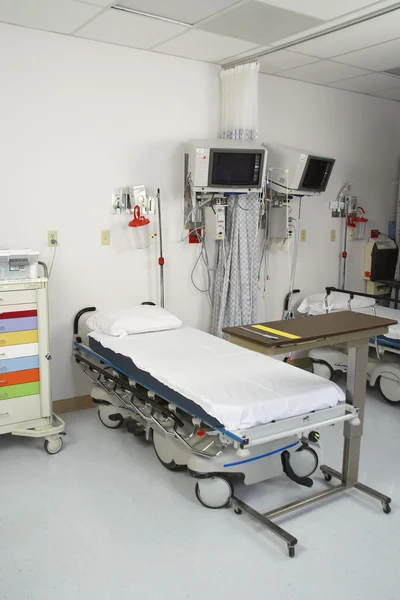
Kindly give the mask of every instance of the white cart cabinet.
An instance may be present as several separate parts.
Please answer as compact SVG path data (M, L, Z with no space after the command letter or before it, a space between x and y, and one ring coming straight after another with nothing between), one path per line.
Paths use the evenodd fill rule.
M47 291L48 280L44 279L0 281L0 434L11 433L15 435L44 438L46 451L53 455L62 448L62 437L64 429L64 422L52 412L50 369L48 302Z

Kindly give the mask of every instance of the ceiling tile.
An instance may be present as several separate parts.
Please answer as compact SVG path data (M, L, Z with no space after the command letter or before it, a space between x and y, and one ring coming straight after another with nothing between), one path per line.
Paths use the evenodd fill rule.
M258 46L249 42L207 32L196 29L193 29L185 33L152 49L160 52L193 59L213 62L217 62L223 59L247 50L254 49Z
M345 14L376 3L376 0L301 0L301 3L297 0L259 0L261 1L282 8L295 11L324 20L329 20Z
M304 65L317 61L318 59L303 55L297 54L287 50L280 50L259 58L260 66L260 72L268 74L272 74Z
M377 92L373 95L383 98L400 101L400 89L399 87L394 89Z
M363 93L372 93L397 87L400 87L400 78L394 77L380 73L372 73L370 74L342 81L338 81L330 84L333 87L345 90Z
M62 33L70 33L88 21L101 11L100 7L92 5L80 3L73 0L0 0L0 21L4 22L33 28Z
M232 62L241 60L250 57L256 56L261 53L271 48L268 46L256 46L250 50L234 55L227 57L217 62L222 65Z
M115 0L114 1L108 0L75 0L75 1L84 3L89 4L91 4L103 7L112 6L114 3L115 5Z
M295 46L292 49L297 52L322 58L328 58L351 52L396 38L400 36L400 9L393 12L338 31Z
M279 73L280 76L312 83L321 84L328 84L340 80L356 77L360 75L366 74L369 72L357 68L329 61L321 61L303 66L296 69L290 69Z
M335 60L342 63L372 70L380 71L399 66L400 64L400 39L396 39L385 43L354 52L342 55L336 58Z
M185 27L175 24L116 10L111 9L104 12L91 22L79 30L76 34L79 37L117 44L137 48L148 49L186 31Z
M122 6L128 7L133 9L155 15L180 21L189 24L195 24L202 20L218 13L240 2L242 0L160 0L120 0L116 2Z
M263 3L251 0L248 2L240 5L203 23L199 27L210 32L246 40L260 44L267 44L297 32L303 31L321 23L318 19L268 5Z

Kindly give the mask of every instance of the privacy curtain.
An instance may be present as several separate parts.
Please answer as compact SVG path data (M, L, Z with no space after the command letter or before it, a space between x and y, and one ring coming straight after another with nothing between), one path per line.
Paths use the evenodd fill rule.
M245 195L233 195L228 198L226 239L217 243L217 262L213 293L213 313L212 332L219 337L224 337L222 331L223 327L255 323L257 316L257 302L258 288L257 268L258 262L256 257L258 245L257 240L259 213L258 194L249 194ZM221 137L226 139L247 140L256 140L258 136L258 83L259 63L248 63L221 72L222 92L222 126Z

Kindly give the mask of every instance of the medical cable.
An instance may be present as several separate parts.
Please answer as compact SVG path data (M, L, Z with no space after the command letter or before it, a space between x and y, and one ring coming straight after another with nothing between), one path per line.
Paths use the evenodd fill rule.
M55 260L57 252L58 244L55 240L52 240L53 247L53 254L49 270L48 277L50 279L52 273ZM54 242L56 243L53 244L53 241Z

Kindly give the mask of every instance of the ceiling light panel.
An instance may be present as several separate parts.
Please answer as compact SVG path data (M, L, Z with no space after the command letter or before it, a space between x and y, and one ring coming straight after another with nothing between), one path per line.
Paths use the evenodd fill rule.
M0 21L4 22L33 28L62 33L70 33L88 21L101 11L101 7L82 3L71 0L0 0Z
M261 72L267 74L272 74L304 65L317 61L318 59L284 50L274 52L259 58Z
M136 10L158 16L171 19L190 24L194 24L200 21L218 13L240 2L242 0L119 0L116 4Z
M193 29L171 40L155 47L154 50L164 53L170 54L187 58L211 62L219 62L223 59L247 50L255 49L257 45L248 42L195 29Z
M400 87L400 78L393 77L380 73L372 73L370 74L342 81L338 81L329 85L333 87L340 89L368 94L369 93L373 93L397 87Z
M303 66L296 69L287 70L279 73L280 76L312 83L321 84L325 85L333 82L363 75L369 73L365 70L329 61L321 61Z
M298 0L259 0L263 2L282 8L295 11L324 20L329 20L376 3L376 1L366 0L301 0L301 2Z
M339 56L335 60L342 63L376 71L383 71L399 65L400 47L400 39L396 39L391 41L350 53Z
M240 5L199 25L202 29L219 34L246 40L255 43L267 45L284 37L298 32L304 31L321 23L318 19L258 2L252 0Z
M148 49L188 30L186 27L159 20L121 11L110 9L79 30L76 34L79 37L126 46L143 49Z
M354 26L348 27L336 32L322 36L304 43L296 45L293 50L297 52L322 58L328 58L355 51L370 46L382 43L395 38L400 37L400 9L382 16L374 18Z
M375 93L374 95L383 98L400 101L400 88L394 88L396 89L387 90Z

